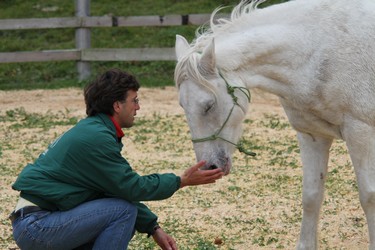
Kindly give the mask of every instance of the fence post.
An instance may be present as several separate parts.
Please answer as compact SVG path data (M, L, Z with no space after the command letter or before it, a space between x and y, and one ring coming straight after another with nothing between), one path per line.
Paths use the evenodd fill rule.
M79 50L90 48L91 44L90 37L90 29L88 28L84 28L80 27L82 28L77 28L75 34L76 44L76 48ZM76 17L80 18L81 17L86 17L90 15L90 0L75 0L76 16ZM90 63L88 62L82 61L78 61L77 64L77 69L79 76L79 80L81 81L87 79L90 75Z

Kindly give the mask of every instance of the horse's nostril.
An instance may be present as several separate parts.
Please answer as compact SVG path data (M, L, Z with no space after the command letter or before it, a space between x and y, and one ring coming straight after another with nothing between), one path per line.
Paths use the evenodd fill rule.
M211 170L219 168L214 164L209 167L210 171Z

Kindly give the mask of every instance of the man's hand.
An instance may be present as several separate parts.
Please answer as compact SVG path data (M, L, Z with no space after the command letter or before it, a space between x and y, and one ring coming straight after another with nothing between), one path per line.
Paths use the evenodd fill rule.
M177 250L177 246L175 240L170 236L161 229L163 228L158 228L152 236L155 242L159 245L162 250Z
M205 184L213 183L217 180L221 178L224 174L221 169L207 170L200 170L199 168L205 165L205 161L200 161L195 165L189 168L180 176L181 180L181 188L185 186L191 186Z

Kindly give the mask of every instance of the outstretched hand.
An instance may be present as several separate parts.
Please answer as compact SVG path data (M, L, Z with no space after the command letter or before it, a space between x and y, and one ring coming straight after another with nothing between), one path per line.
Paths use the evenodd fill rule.
M221 169L207 170L200 170L201 167L205 165L206 161L200 161L195 165L189 168L180 176L181 180L181 188L185 186L190 186L206 184L213 183L224 175L223 171Z

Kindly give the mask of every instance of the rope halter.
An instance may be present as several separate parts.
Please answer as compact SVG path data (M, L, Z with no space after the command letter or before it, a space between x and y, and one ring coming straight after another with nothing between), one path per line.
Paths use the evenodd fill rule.
M234 86L229 85L225 78L224 78L220 72L219 73L220 76L225 82L228 94L232 97L233 103L233 105L226 119L218 131L210 136L202 138L195 139L191 139L193 143L199 143L207 141L211 141L215 140L220 139L228 143L233 145L242 153L252 156L256 156L256 153L250 151L245 149L243 143L241 142L237 143L237 144L230 141L220 136L221 131L223 130L233 112L235 105L240 106L238 102L238 98L235 94L235 90L238 89L247 97L249 104L251 100L251 95L249 90L248 89L244 87Z

